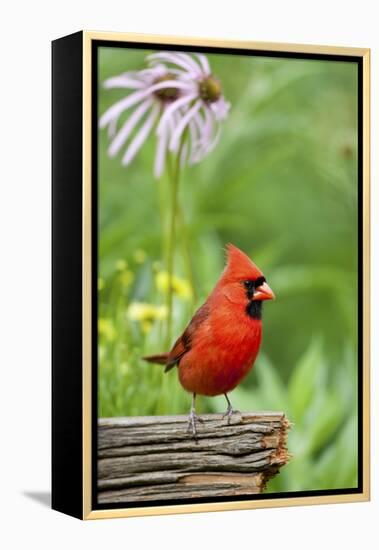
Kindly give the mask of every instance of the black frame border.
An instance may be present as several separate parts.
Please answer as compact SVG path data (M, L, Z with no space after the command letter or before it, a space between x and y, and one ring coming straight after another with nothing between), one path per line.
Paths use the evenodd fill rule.
M52 466L51 470L52 508L78 518L83 518L82 500L83 488L83 432L82 425L83 407L82 358L82 266L83 258L82 233L82 177L83 159L82 152L83 130L83 32L78 32L52 42L52 416L51 420L52 434Z

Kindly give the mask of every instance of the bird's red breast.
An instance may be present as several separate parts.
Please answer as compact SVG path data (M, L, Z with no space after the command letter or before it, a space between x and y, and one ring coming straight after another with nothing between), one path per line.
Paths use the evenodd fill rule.
M183 387L189 392L211 396L227 393L235 388L251 369L258 353L261 342L262 332L262 323L260 319L255 319L248 316L243 308L239 308L219 292L212 294L203 307L208 314L199 327L195 330L191 339L191 347L188 352L183 355L178 364L179 372L179 379Z

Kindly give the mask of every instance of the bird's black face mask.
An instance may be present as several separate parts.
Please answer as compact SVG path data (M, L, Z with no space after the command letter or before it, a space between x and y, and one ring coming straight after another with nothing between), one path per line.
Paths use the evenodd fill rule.
M260 277L255 280L247 280L242 282L246 290L246 296L248 300L248 303L246 307L246 312L248 316L254 319L261 319L262 315L262 301L253 299L256 288L260 287L265 281L265 277Z

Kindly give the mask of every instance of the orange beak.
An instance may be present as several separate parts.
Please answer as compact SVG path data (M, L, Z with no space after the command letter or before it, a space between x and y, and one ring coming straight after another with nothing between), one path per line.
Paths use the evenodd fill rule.
M275 295L269 286L265 281L262 285L256 288L253 296L253 300L257 300L261 301L266 300L275 299Z

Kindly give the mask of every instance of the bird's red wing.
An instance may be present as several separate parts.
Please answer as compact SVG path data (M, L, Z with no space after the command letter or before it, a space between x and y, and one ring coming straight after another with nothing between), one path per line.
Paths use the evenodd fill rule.
M168 356L165 372L168 371L178 364L183 355L191 349L196 331L205 320L209 317L210 309L207 303L204 303L197 311L191 320L189 324L181 336L176 341Z

